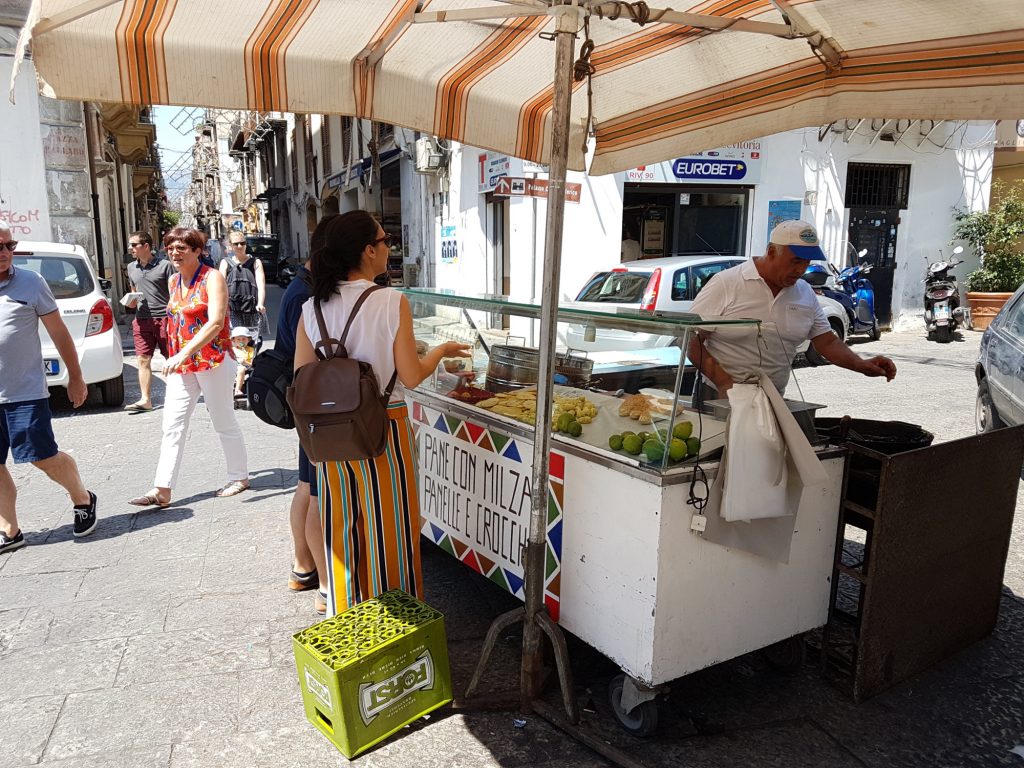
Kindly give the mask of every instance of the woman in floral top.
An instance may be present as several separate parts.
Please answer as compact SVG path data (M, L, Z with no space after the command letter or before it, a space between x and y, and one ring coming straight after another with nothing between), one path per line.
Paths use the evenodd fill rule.
M220 438L227 466L227 483L217 492L217 496L233 496L248 488L247 456L243 435L235 415L232 393L237 364L233 356L228 330L227 309L227 290L224 278L218 271L199 263L206 238L195 229L179 227L168 232L163 241L169 258L178 273L170 277L167 328L169 356L163 367L166 383L161 450L153 488L144 495L130 500L132 505L165 507L170 504L172 489L176 484L184 451L184 439L194 407L202 393L212 423Z

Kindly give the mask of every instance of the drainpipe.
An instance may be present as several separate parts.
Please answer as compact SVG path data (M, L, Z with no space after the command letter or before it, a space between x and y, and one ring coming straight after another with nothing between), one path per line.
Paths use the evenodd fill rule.
M105 270L103 241L99 205L99 197L96 180L95 160L99 153L94 122L95 116L94 108L90 102L83 102L83 111L87 142L87 155L89 176L94 224L94 232L98 274L104 276ZM111 269L111 278L114 273Z

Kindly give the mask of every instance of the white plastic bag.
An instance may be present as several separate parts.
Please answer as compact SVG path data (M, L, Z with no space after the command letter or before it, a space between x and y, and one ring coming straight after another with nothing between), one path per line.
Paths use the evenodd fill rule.
M720 515L728 522L747 521L755 519L786 516L791 513L787 505L787 447L768 396L759 384L736 384L729 389L730 413L728 421L727 446L724 458L725 482Z

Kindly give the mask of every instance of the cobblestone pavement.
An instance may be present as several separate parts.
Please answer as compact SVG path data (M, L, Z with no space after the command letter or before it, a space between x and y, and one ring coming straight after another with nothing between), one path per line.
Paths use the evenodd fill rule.
M99 493L100 528L86 540L72 538L69 501L36 469L11 465L19 492L19 512L29 546L0 560L0 766L74 768L153 766L257 767L342 765L346 762L303 717L289 635L315 621L310 594L294 595L284 587L291 556L286 512L295 480L296 443L290 434L264 426L248 412L240 412L250 452L252 491L228 500L213 497L225 469L205 409L197 408L174 507L140 512L124 501L150 487L160 435L160 411L139 415L101 408L94 395L87 408L77 412L55 398L57 439L78 461L87 484ZM656 738L642 741L626 736L613 724L603 691L616 668L580 643L571 644L585 727L650 766L983 766L1019 764L1011 750L1024 740L1024 696L1021 685L1024 572L1021 523L1017 520L999 624L991 637L913 680L858 706L808 664L796 675L780 676L753 654L689 676L672 686ZM973 366L978 334L946 346L925 342L920 334L887 334L880 342L857 344L858 352L886 351L901 366L898 381L888 385L827 367L796 372L805 399L830 404L827 414L903 419L923 424L944 441L973 433ZM516 729L511 712L477 712L444 708L353 763L362 766L603 766L609 764L535 716ZM446 614L456 691L464 689L491 618L515 604L502 591L430 546L425 553L428 600ZM493 693L516 688L518 680L518 634L504 636L482 686ZM126 380L134 384L134 359L128 358Z

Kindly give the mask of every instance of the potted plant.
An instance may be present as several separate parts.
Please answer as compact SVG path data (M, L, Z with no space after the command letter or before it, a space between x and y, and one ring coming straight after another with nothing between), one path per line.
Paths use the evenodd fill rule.
M967 242L981 258L981 267L968 275L965 280L966 296L971 313L972 327L976 330L984 330L1006 302L1024 281L1024 192L1021 185L1007 186L998 182L992 186L992 201L987 211L969 212L959 209L954 210L955 227L952 238Z

